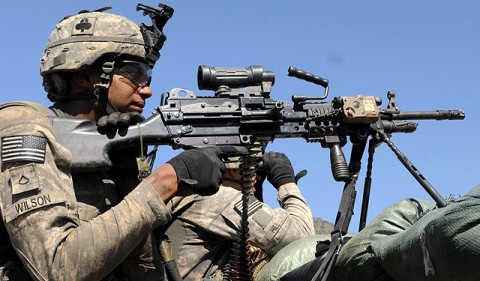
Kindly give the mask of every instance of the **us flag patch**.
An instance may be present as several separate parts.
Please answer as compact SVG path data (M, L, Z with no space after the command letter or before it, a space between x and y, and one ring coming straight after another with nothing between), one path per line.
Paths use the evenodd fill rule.
M46 141L47 140L43 137L27 135L25 136L17 136L1 137L1 162L4 163L23 161L42 163L45 161Z
M250 216L263 206L262 205L262 204L254 195L250 194L249 199L249 203L247 208L248 210L247 214ZM241 215L243 211L243 205L242 198L241 200L237 202L234 206L234 209Z

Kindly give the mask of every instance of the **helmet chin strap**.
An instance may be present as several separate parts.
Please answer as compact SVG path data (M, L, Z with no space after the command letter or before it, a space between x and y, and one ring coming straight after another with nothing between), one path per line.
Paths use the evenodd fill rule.
M111 114L115 112L119 112L119 111L111 102L108 98L108 88L101 88L97 87L94 91L94 95L96 96L100 103L103 107L106 110L107 114Z
M106 110L107 114L111 114L119 111L111 102L108 97L108 90L111 84L111 74L114 68L114 63L113 59L112 61L105 61L102 65L102 72L103 72L100 76L100 83L95 84L95 89L93 93L100 102L100 103L104 108Z

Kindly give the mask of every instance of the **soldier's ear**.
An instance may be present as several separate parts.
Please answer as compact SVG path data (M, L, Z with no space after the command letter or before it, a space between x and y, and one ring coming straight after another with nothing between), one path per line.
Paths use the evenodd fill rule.
M71 82L84 89L89 89L93 88L95 84L97 84L100 80L100 73L92 68L87 68L89 69L84 69L73 73Z
M91 81L87 72L87 70L82 70L72 73L71 78L72 86L77 86L81 88L90 88Z

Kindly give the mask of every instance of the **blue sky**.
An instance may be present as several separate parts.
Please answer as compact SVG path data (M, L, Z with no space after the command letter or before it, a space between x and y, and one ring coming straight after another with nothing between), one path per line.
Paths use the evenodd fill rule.
M480 46L480 2L471 0L453 2L448 1L222 1L164 1L176 11L164 30L168 38L162 51L162 57L155 67L152 88L154 95L149 101L146 114L159 104L160 93L176 88L192 89L199 95L213 95L197 89L196 74L199 65L220 66L237 66L262 65L276 74L276 81L271 94L272 99L290 101L293 94L319 95L323 91L318 86L287 76L288 66L295 66L330 80L330 99L336 96L349 96L359 94L380 96L383 100L382 108L387 105L386 92L396 91L398 106L403 110L465 109L467 117L462 121L422 121L414 134L395 134L392 140L443 196L462 194L480 182L478 171L479 110ZM30 100L50 105L40 84L39 61L49 33L60 19L83 9L95 9L105 6L113 6L112 12L128 17L138 23L150 21L135 10L136 1L19 1L7 0L2 2L0 22L1 61L0 68L1 102L13 100ZM334 181L330 171L328 150L301 140L275 140L267 149L285 152L290 158L296 170L307 169L309 173L299 184L312 209L314 215L330 221L334 221L343 185ZM401 164L386 145L381 145L375 155L369 221L384 208L404 198L413 197L428 200L428 195ZM356 209L350 230L357 231L366 165L366 156L359 182ZM164 146L157 158L158 163L169 159L178 152ZM266 202L276 205L275 193L271 187L266 187ZM159 2L144 1L149 6Z

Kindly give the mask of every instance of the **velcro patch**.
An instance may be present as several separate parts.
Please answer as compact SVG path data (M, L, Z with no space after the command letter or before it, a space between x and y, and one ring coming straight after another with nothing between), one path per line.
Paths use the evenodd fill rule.
M29 162L44 163L45 159L46 144L46 140L44 137L29 135L25 135L23 136L10 136L1 138L1 162L4 163L23 161Z
M35 190L39 190L40 186L39 179L35 168L35 164L28 164L26 165L9 169L10 178L12 193L12 195L17 195L28 191Z
M65 196L60 194L37 194L39 195L32 196L18 201L6 208L5 213L4 211L5 220L7 223L11 221L21 215L34 210L47 206L61 203L66 202Z
M262 208L263 209L258 210L252 217L252 219L264 229L265 229L267 225L271 222L273 218L272 214L269 213Z

